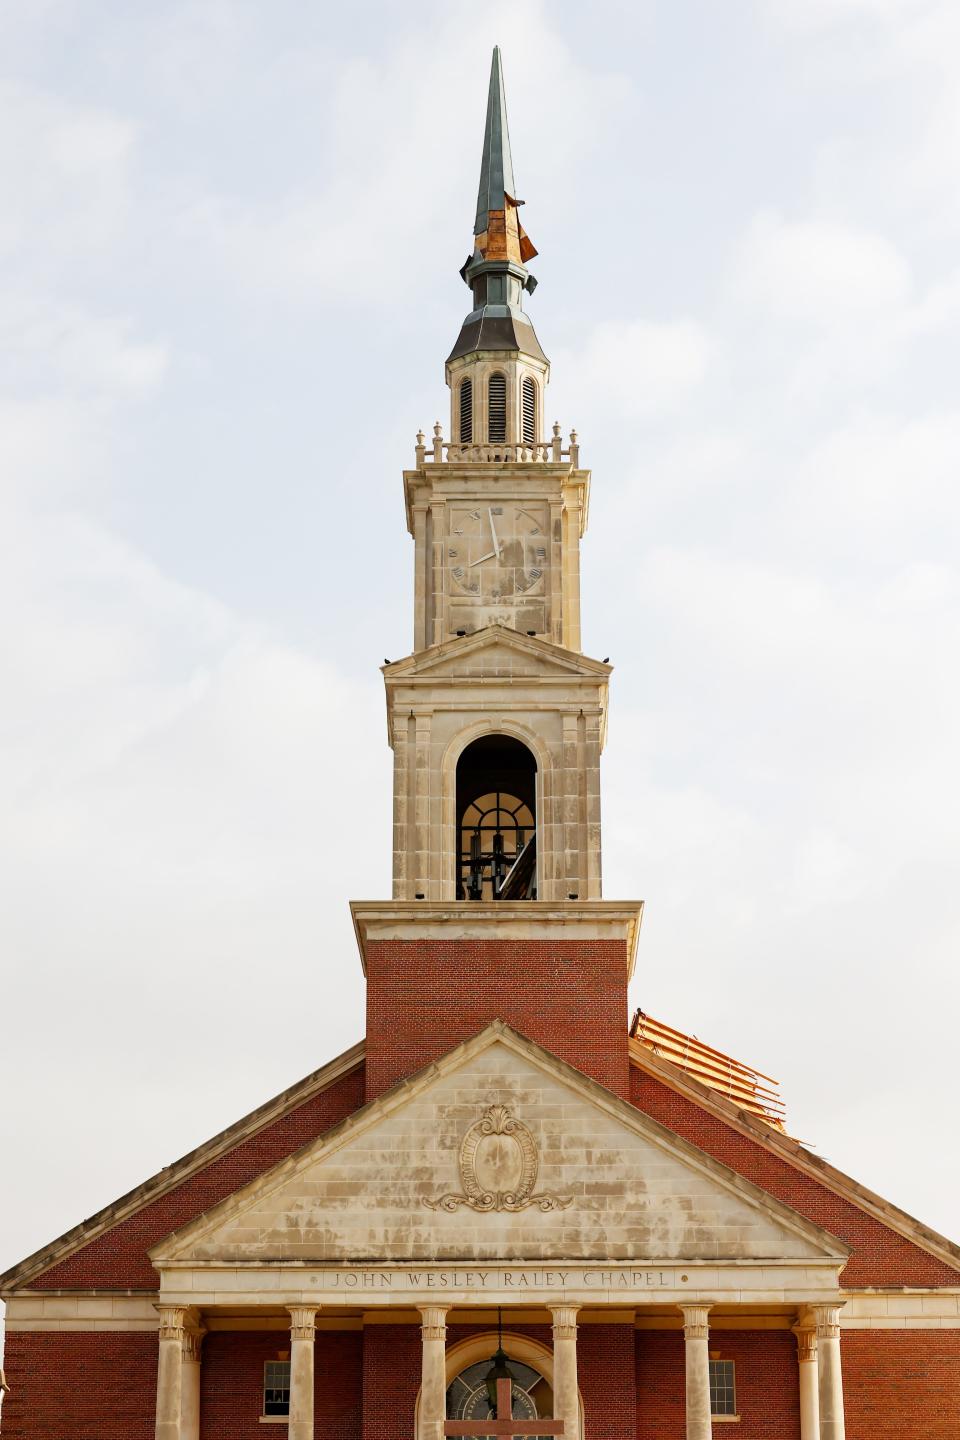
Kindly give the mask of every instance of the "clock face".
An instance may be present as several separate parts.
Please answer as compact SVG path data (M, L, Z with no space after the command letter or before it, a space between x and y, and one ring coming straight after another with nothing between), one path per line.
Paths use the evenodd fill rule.
M444 546L450 595L472 597L497 605L511 604L544 591L549 549L547 507L534 502L523 506L513 501L488 506L480 502L475 506L451 506L449 510L449 532Z

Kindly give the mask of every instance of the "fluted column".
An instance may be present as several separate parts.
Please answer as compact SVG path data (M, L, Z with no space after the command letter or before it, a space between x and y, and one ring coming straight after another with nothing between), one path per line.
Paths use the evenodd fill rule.
M182 1347L180 1440L199 1440L200 1430L201 1347L206 1331L201 1326L188 1326L184 1331Z
M181 1440L181 1419L183 1372L183 1349L187 1311L185 1307L159 1306L160 1319L155 1433L156 1440Z
M288 1432L289 1440L314 1440L314 1359L316 1306L288 1306L291 1319L291 1361L289 1423Z
M421 1306L422 1373L417 1440L442 1440L442 1429L446 1411L446 1371L445 1356L446 1334L445 1318L448 1306Z
M550 1306L553 1322L554 1375L553 1380L554 1402L554 1418L564 1421L564 1440L579 1440L579 1401L577 1363L577 1305Z
M797 1351L799 1379L800 1422L801 1440L820 1440L818 1382L818 1360L816 1330L813 1324L799 1323L792 1328L797 1341Z
M709 1305L680 1305L684 1320L685 1362L686 1440L711 1440L712 1435L708 1340L708 1319Z
M819 1430L820 1440L845 1440L845 1426L841 1368L839 1315L842 1302L828 1304L820 1303L810 1306L815 1317L818 1358Z

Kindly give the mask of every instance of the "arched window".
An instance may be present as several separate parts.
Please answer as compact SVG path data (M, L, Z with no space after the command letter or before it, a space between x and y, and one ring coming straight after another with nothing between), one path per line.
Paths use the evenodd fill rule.
M532 377L528 376L523 379L522 386L522 425L523 441L525 445L532 446L537 443L537 402L536 383Z
M457 806L458 850L457 899L485 900L536 898L536 763L533 755L519 740L496 734L480 737L465 748L457 764Z
M459 393L459 439L461 444L471 444L473 439L473 418L472 381L466 377L460 384Z
M490 376L488 384L488 442L494 444L506 442L506 377L502 374L498 373Z

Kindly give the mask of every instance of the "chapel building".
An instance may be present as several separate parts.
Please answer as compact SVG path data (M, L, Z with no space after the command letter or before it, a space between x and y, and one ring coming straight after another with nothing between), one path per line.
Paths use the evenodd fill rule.
M470 307L446 363L451 421L418 442L403 484L414 557L413 652L383 668L393 772L393 898L351 905L367 990L366 1039L0 1277L7 1316L3 1440L256 1440L275 1426L294 1440L444 1440L445 1436L561 1435L567 1440L704 1440L727 1427L742 1440L955 1440L960 1434L960 1249L811 1153L792 1137L772 1080L627 1005L643 906L602 897L600 782L611 666L581 652L579 559L591 488L576 436L545 425L549 364L524 306L535 285L512 165L499 51L494 51L471 253L462 270Z

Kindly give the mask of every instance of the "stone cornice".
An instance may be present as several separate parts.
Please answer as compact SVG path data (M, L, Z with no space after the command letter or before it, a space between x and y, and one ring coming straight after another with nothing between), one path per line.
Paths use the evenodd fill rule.
M183 1157L167 1166L131 1191L0 1275L0 1298L24 1287L43 1273L138 1211L178 1186L218 1158L301 1105L359 1066L364 1060L365 1044L361 1041L327 1064L279 1094Z
M435 902L390 900L386 901L351 901L350 906L364 975L367 971L366 948L371 941L441 939L446 943L452 940L529 939L554 940L598 939L623 940L627 948L627 979L633 975L643 910L643 901L572 901L552 902L536 900L488 902L463 901Z
M953 1268L960 1270L960 1247L808 1150L798 1141L775 1129L637 1042L630 1041L630 1065L646 1072L671 1089L711 1112L732 1128L775 1154L915 1245Z

